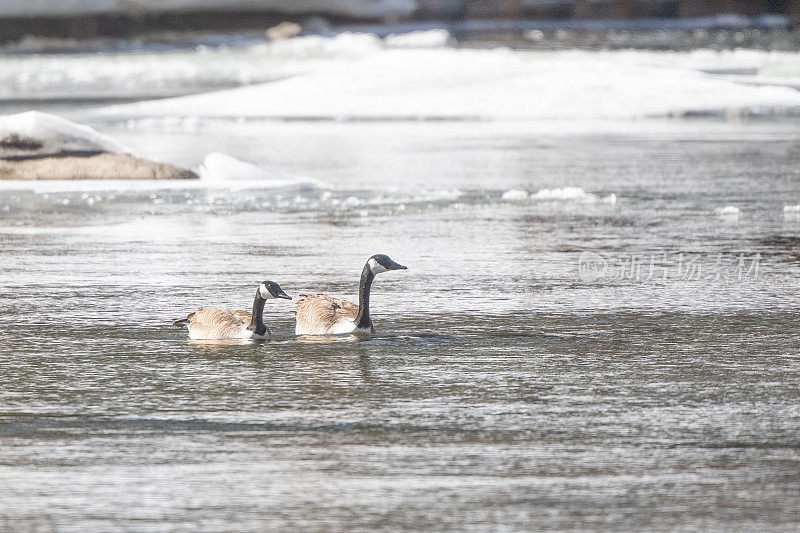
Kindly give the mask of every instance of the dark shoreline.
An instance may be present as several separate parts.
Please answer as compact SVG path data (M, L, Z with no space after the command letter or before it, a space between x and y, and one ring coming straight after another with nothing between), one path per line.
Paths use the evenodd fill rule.
M170 40L179 41L191 36L206 34L245 34L262 33L267 29L285 21L301 24L305 34L330 34L345 31L370 32L380 36L429 29L445 29L458 39L487 39L523 35L534 30L546 33L565 32L592 35L623 33L756 31L761 32L790 32L798 27L790 18L780 15L769 15L754 17L733 14L691 18L665 18L657 17L622 19L513 19L413 20L396 23L388 23L331 16L287 15L283 13L259 11L194 11L177 13L119 14L103 14L65 17L0 18L0 44L14 43L29 37L78 40L119 39Z

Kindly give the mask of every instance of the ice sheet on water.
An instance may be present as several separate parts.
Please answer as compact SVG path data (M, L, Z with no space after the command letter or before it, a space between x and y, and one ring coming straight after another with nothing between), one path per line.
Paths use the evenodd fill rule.
M652 54L579 51L514 51L507 49L456 49L444 46L427 49L380 47L374 36L362 38L349 37L355 44L315 37L315 46L334 41L349 51L359 50L357 59L324 61L305 74L280 81L186 97L109 108L108 113L126 116L153 115L330 119L378 119L421 120L434 118L500 120L596 120L678 116L697 113L721 114L754 112L779 114L800 109L800 92L788 87L745 84L703 72L714 59L708 55L696 58L696 69L681 65L685 54ZM291 40L281 45L290 48L306 46L304 40Z
M800 87L800 57L797 53L755 50L664 52L633 50L605 51L574 50L558 51L454 49L446 46L449 37L444 29L389 35L383 40L371 33L344 33L329 37L308 36L272 42L264 38L238 37L198 40L195 46L158 46L134 41L107 49L99 42L83 50L77 42L66 49L85 53L41 54L49 45L35 39L0 47L8 53L0 54L0 96L6 99L115 97L155 98L305 76L306 95L316 88L321 98L330 86L348 85L353 72L359 74L354 95L339 103L335 112L316 116L359 116L358 98L400 84L393 92L413 91L412 104L420 98L418 108L394 109L389 91L380 111L385 116L417 117L433 105L424 103L438 92L451 91L455 100L437 112L445 116L481 116L494 119L502 110L520 118L541 117L592 118L614 116L627 119L632 116L678 114L688 110L721 112L763 106L774 113L785 96L776 97L755 85L740 93L743 84ZM248 110L243 103L240 116L281 116L280 108ZM303 105L304 92L290 99L285 114L295 116ZM414 82L428 70L443 70L430 84ZM175 108L172 113L208 115L211 111ZM509 80L509 87L486 83L485 77ZM703 95L702 90L722 96L719 100ZM454 74L452 86L446 85L448 73ZM364 117L374 117L377 111L365 112ZM737 90L729 96L725 93L731 86ZM408 77L396 70L410 69ZM634 107L625 109L626 98ZM391 76L381 85L380 77ZM506 107L499 101L511 99ZM313 85L322 79L326 85Z
M328 68L372 54L384 48L382 41L373 34L344 33L332 38L310 36L271 42L263 38L231 38L215 43L200 41L194 46L159 46L133 41L110 48L102 43L62 42L29 38L21 42L0 47L6 54L0 54L0 97L7 99L89 98L98 97L128 98L132 97L153 98L270 81ZM50 54L42 52L52 47L71 53Z

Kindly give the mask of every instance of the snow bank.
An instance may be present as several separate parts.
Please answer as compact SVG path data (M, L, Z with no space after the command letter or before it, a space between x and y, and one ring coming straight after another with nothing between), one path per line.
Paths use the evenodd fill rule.
M24 155L35 154L42 155L73 151L82 152L107 152L120 154L129 152L111 139L90 128L47 113L32 111L12 115L0 116L0 154L15 155L20 151Z
M518 202L519 201L524 201L528 199L530 195L527 191L518 189L510 189L512 190L505 191L502 196L502 199L506 201Z
M435 29L433 30L423 30L397 34L390 34L383 39L385 45L389 47L398 48L432 48L441 47L447 45L450 40L450 36L449 32L443 29Z
M273 180L278 178L254 164L240 160L222 153L209 153L206 157L200 169L200 176L205 179L223 181L230 180Z
M483 50L442 48L427 49L378 48L357 59L331 62L318 70L286 80L206 94L116 107L109 111L119 115L148 115L330 119L343 120L393 120L458 119L502 120L593 120L680 116L687 114L725 114L744 112L780 113L800 107L800 92L786 87L746 85L676 65L649 64L646 55L637 59L629 54L581 51L537 52L502 49ZM366 44L360 40L357 45L361 51Z
M269 172L256 165L222 153L209 153L204 160L198 172L202 180L210 185L223 182L236 182L243 188L255 187L260 188L285 188L315 186L319 185L316 181L309 179L287 178L281 175Z
M114 141L89 127L49 114L33 111L12 115L0 116L0 180L149 180L177 180L194 179L198 177L194 172L171 164L147 160L134 156Z

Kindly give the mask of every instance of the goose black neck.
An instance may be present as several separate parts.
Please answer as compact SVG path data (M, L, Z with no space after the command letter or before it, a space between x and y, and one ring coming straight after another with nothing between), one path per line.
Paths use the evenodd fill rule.
M371 329L372 325L369 312L369 301L371 286L375 277L370 268L369 264L366 264L362 272L359 287L359 308L355 323L356 327L360 329Z
M260 289L257 289L254 301L250 324L247 329L258 335L265 335L267 328L263 321L263 311L266 300L261 296Z

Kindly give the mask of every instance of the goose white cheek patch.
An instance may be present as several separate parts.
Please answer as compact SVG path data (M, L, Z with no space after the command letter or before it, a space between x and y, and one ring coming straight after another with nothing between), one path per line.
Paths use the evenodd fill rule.
M274 298L274 297L263 284L259 287L259 291L263 299L269 299Z
M374 259L370 259L368 263L370 267L371 272L375 275L387 271L385 267L381 265L373 258Z

